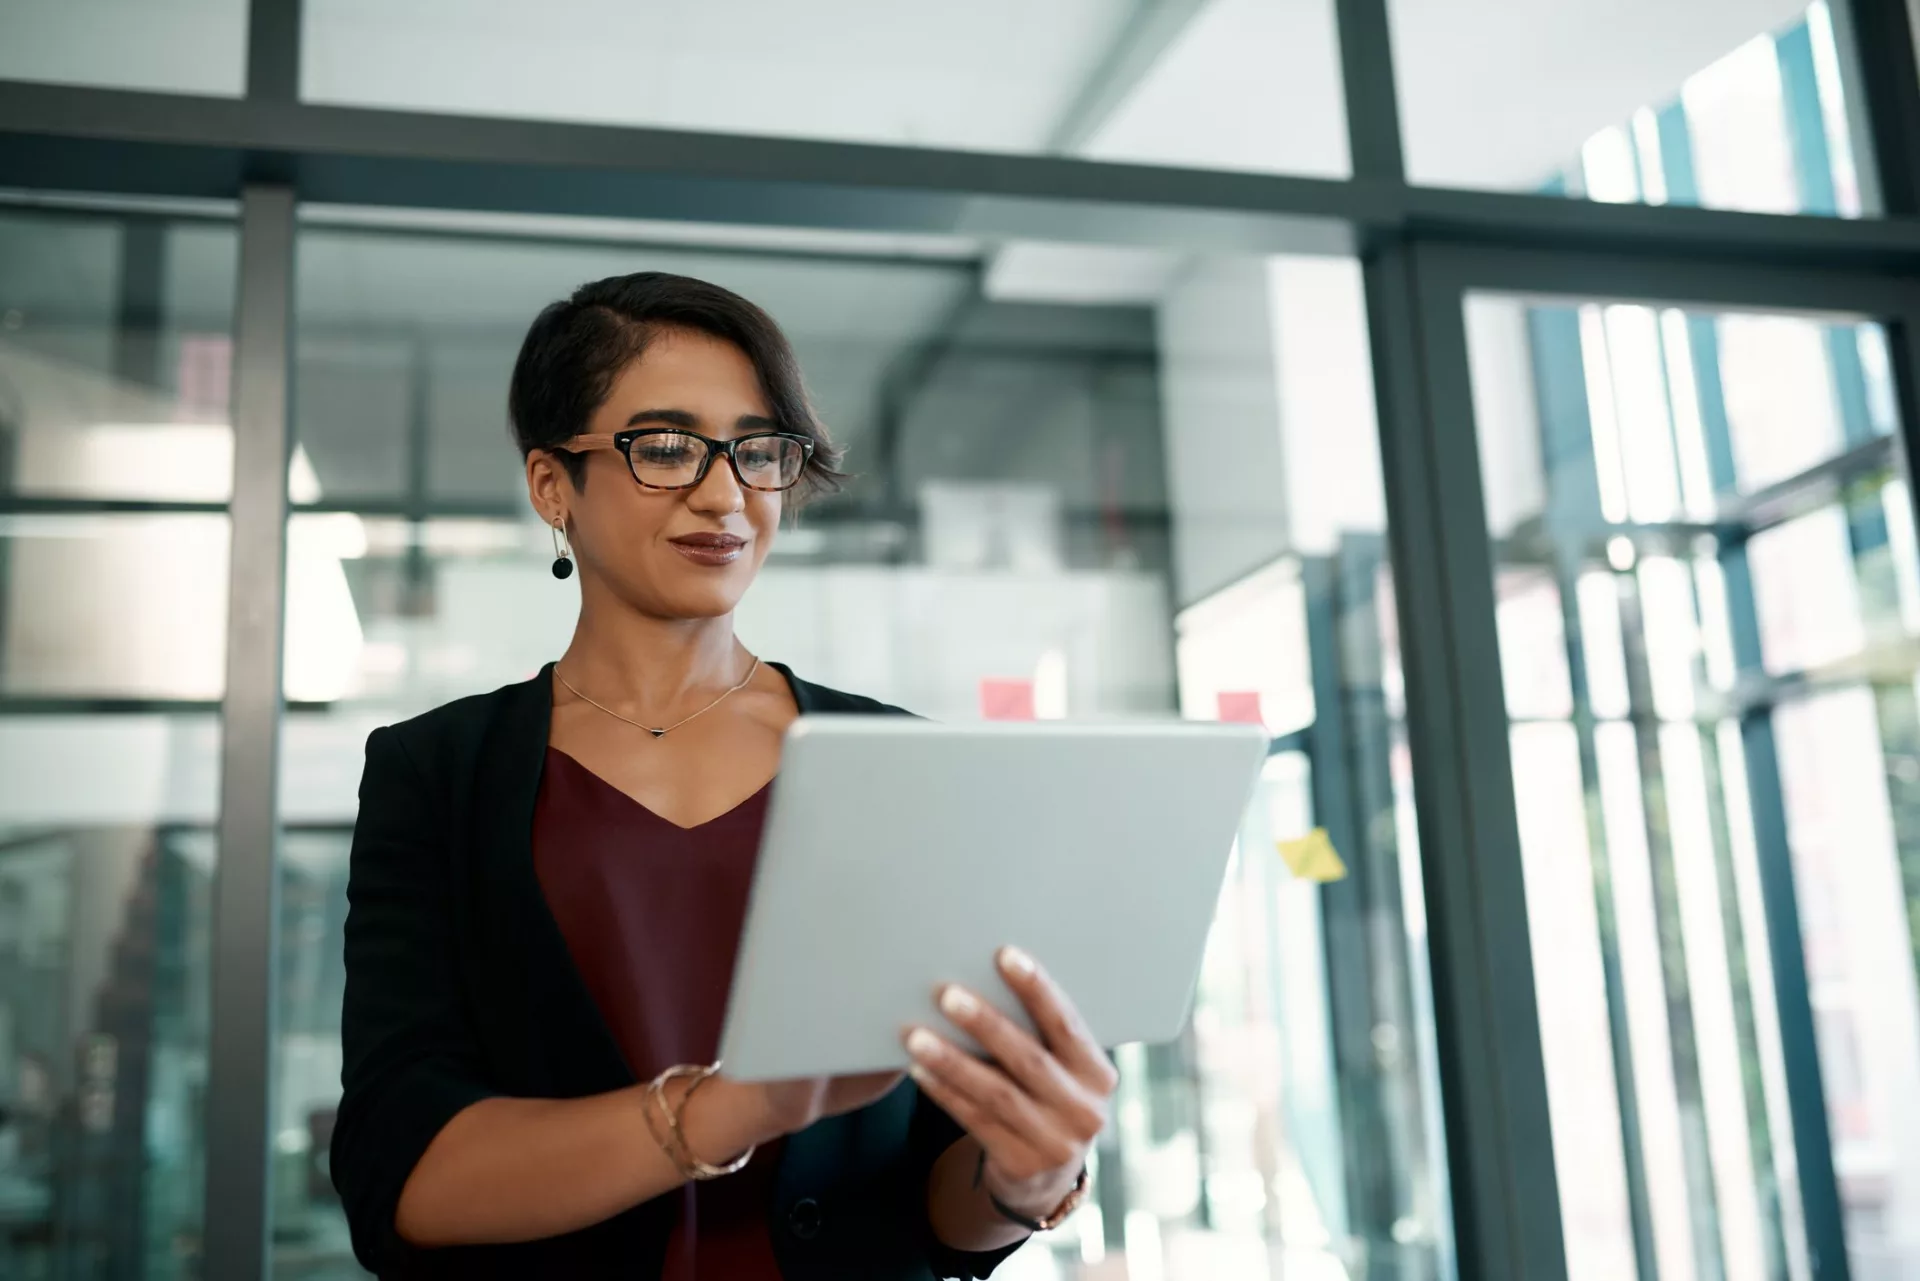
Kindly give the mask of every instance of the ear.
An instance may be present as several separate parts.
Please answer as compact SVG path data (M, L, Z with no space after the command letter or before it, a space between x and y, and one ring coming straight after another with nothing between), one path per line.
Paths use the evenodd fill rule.
M566 467L556 455L548 451L535 449L526 456L525 467L530 502L544 524L551 526L557 523L564 525L568 520L570 503L576 491Z

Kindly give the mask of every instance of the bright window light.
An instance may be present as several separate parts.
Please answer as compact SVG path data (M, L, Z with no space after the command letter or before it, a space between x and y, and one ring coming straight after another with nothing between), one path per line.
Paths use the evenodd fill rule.
M1624 523L1628 517L1627 489L1624 477L1613 380L1605 321L1600 306L1588 304L1579 309L1582 354L1587 390L1597 482L1603 519L1609 523Z

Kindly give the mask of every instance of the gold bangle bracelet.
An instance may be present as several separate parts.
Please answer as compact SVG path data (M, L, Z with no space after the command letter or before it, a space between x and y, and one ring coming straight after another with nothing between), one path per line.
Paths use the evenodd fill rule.
M663 1118L666 1114L662 1093L664 1082L661 1078L657 1078L647 1086L641 1102L641 1109L650 1134L657 1145L681 1174L683 1178L688 1177L682 1160L675 1150L670 1130L664 1133L654 1114L656 1105L660 1106Z
M720 1062L709 1066L677 1065L666 1069L649 1084L647 1094L649 1104L658 1103L668 1131L663 1137L653 1118L651 1106L645 1111L650 1132L683 1177L690 1181L706 1181L737 1173L749 1163L756 1149L752 1147L725 1165L710 1164L694 1156L687 1144L682 1126L682 1114L695 1092L720 1071ZM665 1094L666 1087L673 1080L691 1078L691 1084L675 1106L670 1106Z

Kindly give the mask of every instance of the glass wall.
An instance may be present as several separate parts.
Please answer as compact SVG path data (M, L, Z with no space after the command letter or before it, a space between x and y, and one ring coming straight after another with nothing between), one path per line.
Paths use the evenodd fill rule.
M884 0L833 0L802 5L768 5L758 0L707 0L699 5L562 0L533 9L500 1L416 0L401 7L372 0L306 0L301 91L308 101L889 144L1344 177L1350 170L1331 0L1170 0L1056 0L1042 5L1000 0L957 6L900 5Z
M1885 1281L1920 1269L1920 1116L1911 1083L1919 1077L1920 814L1914 808L1920 583L1910 495L1897 451L1885 332L1875 325L1825 318L1474 296L1467 305L1489 529L1496 541L1499 633L1569 1265L1576 1277L1808 1277L1774 970L1782 947L1805 966L1853 1277ZM1797 898L1800 938L1770 937L1767 894Z
M229 439L225 404L236 245L228 223L0 207L0 1274L9 1277L198 1276L203 1174L202 1106L207 1076L209 919L220 730L211 703L223 690Z
M1121 293L1101 260L1067 248L712 228L703 242L639 225L625 242L478 236L353 226L321 210L299 238L296 439L312 474L295 480L289 573L282 933L275 1139L275 1272L288 1276L356 1276L323 1161L339 1086L340 927L361 749L368 728L534 672L568 643L578 590L551 578L548 533L531 514L503 412L512 357L537 308L590 278L646 268L721 282L768 307L792 335L822 415L848 448L853 484L785 529L737 622L747 644L811 677L942 717L1191 715L1265 720L1277 740L1271 782L1249 818L1191 1033L1175 1046L1127 1049L1118 1122L1100 1151L1097 1205L1006 1269L1016 1278L1265 1278L1278 1266L1373 1268L1381 1275L1442 1278L1450 1267L1418 897L1391 625L1362 307L1355 264L1253 259L1163 262ZM1276 842L1296 842L1318 825L1333 831L1351 875L1291 871ZM1363 802L1347 802L1328 751L1303 747L1315 725L1368 770ZM1309 597L1244 613L1234 602L1273 576L1328 584ZM1316 493L1314 467L1351 466L1353 502L1331 503ZM1218 480L1250 470L1265 479L1235 495ZM1276 671L1242 661L1270 648Z
M408 211L298 205L285 595L285 632L269 1159L271 1270L284 1277L358 1278L326 1161L339 1093L344 891L363 747L370 729L534 673L568 643L578 585L556 583L503 421L512 356L536 309L587 279L653 267L717 280L764 304L786 325L856 480L785 530L737 624L748 645L811 676L944 718L1182 716L1262 723L1272 751L1237 844L1189 1027L1173 1045L1122 1049L1123 1087L1088 1209L1001 1270L1012 1281L1450 1281L1458 1271L1537 1273L1549 1162L1574 1281L1823 1281L1920 1277L1920 544L1902 435L1920 313L1899 291L1917 269L1896 219L1873 231L1874 268L1805 217L1876 219L1913 203L1868 157L1899 154L1920 102L1909 64L1854 34L1895 30L1900 0L1386 0L1391 51L1368 5L1305 0L986 0L970 5L633 0L295 0L299 40L263 40L260 65L298 61L297 103L245 97L250 0L0 0L0 92L32 118L0 129L7 180L162 193L170 204L0 191L0 1278L199 1277L208 1256L246 1277L250 1230L203 1234L211 934L231 523L234 234L232 141L261 146L272 194L407 203ZM1678 206L1801 216L1742 220L1695 279L1748 312L1571 296L1556 253L1638 268L1691 255L1721 225ZM1407 173L1353 181L1342 64L1378 69L1390 54L1401 135ZM1462 286L1482 490L1446 462L1465 446L1451 310L1425 305L1471 258L1504 294ZM1379 320L1395 452L1414 533L1389 557L1368 323ZM479 213L605 213L619 191L646 217L786 217L893 234ZM1457 1268L1436 1040L1447 1048L1464 1262ZM1368 316L1354 260L1246 255L1364 244L1379 316ZM227 98L152 114L93 87ZM1483 517L1493 550L1489 601L1461 583ZM1519 851L1478 805L1503 788L1509 750ZM256 968L260 935L223 928L219 942ZM553 141L539 185L527 183L527 138ZM1428 989L1430 901L1443 1012ZM1445 187L1542 197L1458 200ZM1528 1090L1540 1049L1547 1117Z
M1676 6L1647 0L1518 6L1479 3L1435 5L1396 0L1391 4L1409 180L1437 185L1556 193L1614 203L1668 203L1772 213L1859 216L1863 211L1857 90L1845 0L1718 0ZM1461 75L1462 67L1485 67L1485 74Z

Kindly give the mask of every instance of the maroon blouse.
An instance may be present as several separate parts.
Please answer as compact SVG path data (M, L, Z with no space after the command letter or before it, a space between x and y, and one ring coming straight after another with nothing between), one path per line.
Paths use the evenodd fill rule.
M714 1061L770 791L766 787L722 816L689 830L660 817L559 750L549 747L535 813L532 842L535 868L545 899L599 1011L636 1077L646 1081L670 1065ZM768 1226L778 1151L764 1147L741 1174L685 1188L681 1219L669 1243L665 1276L676 1281L723 1277L727 1281L777 1281L781 1277ZM700 1154L716 1162L729 1154Z

